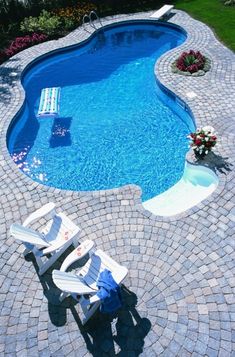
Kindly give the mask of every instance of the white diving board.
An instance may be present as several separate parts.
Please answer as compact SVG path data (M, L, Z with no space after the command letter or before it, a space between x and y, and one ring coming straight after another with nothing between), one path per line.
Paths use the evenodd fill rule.
M39 107L37 116L40 117L51 117L58 116L59 112L60 89L60 88L61 87L54 87L50 88L45 88L41 90L41 94Z
M159 10L155 12L151 15L149 16L156 19L159 19L165 15L168 15L170 13L174 6L172 5L164 5L164 6L159 9Z

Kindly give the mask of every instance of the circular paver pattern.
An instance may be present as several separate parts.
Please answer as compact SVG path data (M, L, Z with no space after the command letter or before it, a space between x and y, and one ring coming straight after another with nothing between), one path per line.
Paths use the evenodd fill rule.
M179 47L163 55L155 66L156 75L163 85L176 94L189 106L194 115L197 125L214 125L221 142L212 155L202 163L214 169L219 176L220 182L218 189L206 200L196 207L182 214L169 218L155 217L141 206L140 189L132 184L119 189L96 192L70 192L46 187L31 181L20 172L13 163L6 148L6 134L10 123L23 103L24 93L19 81L21 72L32 60L49 51L85 40L91 35L81 27L62 39L42 44L23 51L0 67L1 78L0 87L0 116L1 144L0 163L1 177L0 198L1 202L0 221L1 242L0 253L0 355L5 356L121 356L181 356L217 356L221 357L232 356L235 350L234 247L234 224L235 218L233 161L234 157L235 79L234 54L220 43L209 28L180 11L174 11L169 21L183 27L188 33L187 41ZM58 209L66 212L82 229L80 240L93 239L97 247L104 250L120 263L126 265L129 270L122 293L124 306L115 316L108 316L98 313L82 328L75 303L70 297L61 304L58 299L60 291L52 284L51 269L40 278L37 273L38 269L31 255L24 258L22 254L23 247L9 235L9 227L12 222L24 220L27 215L48 201L54 201ZM212 60L212 68L205 76L196 78L179 76L171 72L171 65L181 52L192 48L201 51ZM150 12L105 18L101 21L105 24L132 19L149 19ZM193 90L197 96L191 100L186 94ZM68 252L52 267L57 269ZM189 154L188 159L192 162L193 156ZM36 223L36 228L43 222Z

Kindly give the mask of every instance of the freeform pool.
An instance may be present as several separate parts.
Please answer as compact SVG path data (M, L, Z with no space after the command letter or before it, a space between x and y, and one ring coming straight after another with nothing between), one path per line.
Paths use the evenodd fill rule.
M132 183L140 186L143 192L142 201L148 200L171 187L182 177L185 163L185 155L188 150L187 134L194 128L193 120L188 113L180 108L173 99L162 93L155 78L154 67L157 60L164 52L181 44L187 36L176 27L161 24L133 22L128 24L117 25L98 33L86 43L75 48L53 55L34 65L23 77L23 83L26 93L26 103L24 109L13 125L8 136L8 148L13 159L20 169L34 180L56 188L75 190L97 190L113 188ZM46 87L61 87L60 117L56 118L36 118L38 109L41 89Z

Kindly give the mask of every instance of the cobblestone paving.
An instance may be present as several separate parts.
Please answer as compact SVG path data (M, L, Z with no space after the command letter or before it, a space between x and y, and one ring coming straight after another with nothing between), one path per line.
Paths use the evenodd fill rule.
M221 144L204 164L213 168L219 176L220 185L211 197L193 209L172 218L163 218L154 216L142 208L139 188L132 185L113 190L97 192L67 192L42 186L25 177L13 164L6 147L6 135L10 122L23 103L24 93L19 81L22 70L34 59L46 52L86 39L90 34L80 27L65 38L36 46L20 53L0 67L0 120L1 142L0 165L1 177L0 198L1 202L0 229L1 244L0 251L0 356L98 356L166 356L193 356L226 357L235 355L234 240L234 223L235 219L234 192L235 183L233 165L234 154L235 84L235 55L217 40L209 28L180 11L175 11L169 21L183 27L188 33L187 41L179 47L165 54L156 64L156 74L161 82L189 105L195 117L197 125L210 124L216 128ZM15 221L22 221L28 214L50 200L54 201L59 209L64 210L82 229L80 240L93 239L97 247L105 250L120 263L126 265L130 271L124 285L128 288L123 290L125 305L117 314L111 317L95 315L85 327L81 327L74 300L66 299L62 304L58 302L59 291L52 283L50 270L40 278L37 273L37 266L30 255L25 259L22 254L23 247L9 236L9 225ZM170 70L171 63L183 49L201 49L212 61L212 70L203 77L194 78L172 74ZM103 22L108 23L128 19L149 18L149 13L106 18ZM187 99L187 91L194 91L198 96L194 99ZM52 268L61 266L59 262Z

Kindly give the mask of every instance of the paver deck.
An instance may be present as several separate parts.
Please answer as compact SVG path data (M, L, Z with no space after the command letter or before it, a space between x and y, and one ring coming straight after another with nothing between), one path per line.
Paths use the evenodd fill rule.
M205 164L213 168L219 176L220 182L219 187L209 199L183 214L169 218L155 217L142 208L139 187L131 185L114 190L95 192L70 192L46 187L32 181L21 173L12 161L6 147L6 135L10 122L22 105L24 98L24 91L20 84L20 75L25 66L40 55L57 48L76 43L88 37L89 33L80 27L63 39L38 45L20 53L0 67L0 124L1 142L0 165L1 184L0 189L0 235L1 239L0 256L0 356L95 356L99 357L108 356L196 356L234 356L235 347L234 248L234 227L235 215L234 192L235 182L233 166L235 133L234 129L235 117L235 55L220 43L208 27L180 11L173 11L173 15L168 21L182 26L188 33L187 42L163 55L156 65L156 74L161 83L185 100L192 110L198 126L202 124L214 126L221 141L210 158L206 159ZM92 239L98 247L104 250L120 263L128 266L129 274L125 284L131 292L123 290L125 306L114 318L109 318L98 313L85 327L81 327L76 310L75 302L68 298L61 305L58 300L59 292L52 282L50 269L42 278L37 275L37 268L30 256L25 260L22 254L22 246L9 236L9 227L12 222L21 221L31 212L50 200L67 213L82 229L81 240ZM201 51L212 60L212 69L203 77L186 77L171 73L170 68L172 62L182 50L191 48ZM149 18L150 12L105 18L102 22L106 24L121 20ZM194 90L198 97L188 99L186 93Z

